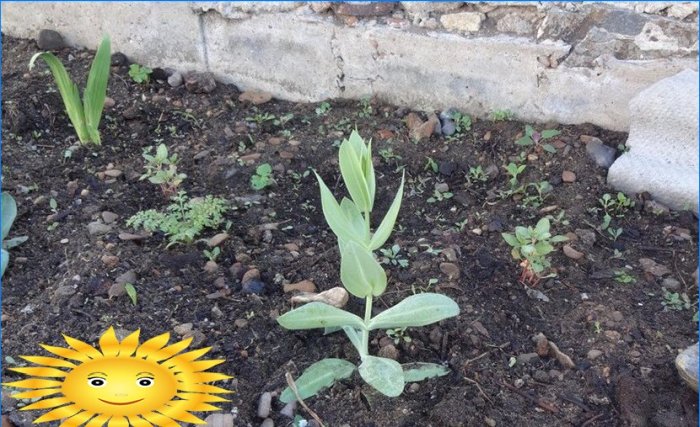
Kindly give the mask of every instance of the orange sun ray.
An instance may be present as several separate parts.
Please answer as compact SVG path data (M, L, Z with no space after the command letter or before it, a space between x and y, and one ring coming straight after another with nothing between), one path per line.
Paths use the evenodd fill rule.
M148 359L158 362L166 359L170 358L178 353L188 347L192 340L192 336L188 338L183 340L172 345L165 347L149 356Z
M152 424L140 417L134 416L128 416L127 418L132 427L152 427Z
M158 412L168 417L177 421L195 424L205 424L206 422L188 412L190 410L195 410L190 405L186 404L177 404L184 401L175 402L171 402L166 406L164 406L158 409Z
M71 369L76 367L76 365L66 360L49 357L43 356L18 356L21 358L31 363L51 367L62 367Z
M216 395L212 395L201 393L178 393L176 396L184 400L192 401L197 402L228 402L229 400Z
M191 362L201 357L210 351L212 347L206 347L204 348L195 350L175 356L163 362L162 361L163 366L170 367L186 364L187 362Z
M106 415L102 414L98 414L98 415L88 421L85 427L100 427L104 425L109 419L110 417Z
M45 349L45 350L61 357L82 362L90 360L90 357L87 355L74 350L68 348L52 346L43 344L40 344L41 347Z
M91 359L95 359L102 358L103 354L98 351L97 349L86 343L80 340L71 337L64 334L64 339L68 345L78 352L87 356Z
M170 335L169 333L164 333L148 340L138 347L136 351L136 358L147 358L151 354L156 352L166 345L169 339Z
M211 360L194 361L189 364L188 363L188 367L192 369L193 372L198 372L205 371L224 362L224 359L213 359Z
M3 383L3 385L20 388L39 389L55 387L60 387L62 384L62 382L53 380L42 379L38 378L31 378L29 379L21 380L8 383Z
M113 357L118 355L120 348L120 344L113 327L111 327L103 334L102 334L99 340L99 344L100 350L104 357Z
M142 415L143 417L154 425L164 427L179 427L179 424L173 420L161 414L154 412L150 412Z
M108 423L108 427L129 427L129 423L126 417L120 416L115 416L110 419Z
M60 378L66 376L67 372L55 368L47 367L22 367L20 368L9 368L9 370L16 372L21 373L32 376L41 377L45 377Z
M74 403L71 400L63 396L57 397L46 399L41 400L21 408L21 410L35 410L48 409L57 407L65 405L69 403Z
M95 415L88 411L84 411L79 413L78 413L67 419L61 423L59 427L77 427L83 424Z
M136 331L129 335L120 342L120 346L119 355L121 357L127 357L133 355L138 347L140 330L136 330Z
M10 396L15 399L31 399L49 396L61 392L61 388L46 388L42 389L32 390L13 394Z
M71 417L81 411L80 405L74 404L70 404L72 405L63 406L52 410L43 415L35 420L34 423L40 423L59 420L60 419Z

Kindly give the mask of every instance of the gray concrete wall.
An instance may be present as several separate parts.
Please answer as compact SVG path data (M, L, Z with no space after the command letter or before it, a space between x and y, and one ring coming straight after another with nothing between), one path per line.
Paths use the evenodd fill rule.
M316 101L337 97L354 99L372 95L391 103L426 110L454 107L482 118L495 109L510 109L519 119L532 122L593 123L616 131L629 129L628 103L636 94L657 81L687 68L697 70L697 3L628 2L624 3L567 2L549 3L520 2L480 3L307 3L303 2L97 3L2 3L2 33L31 39L43 28L58 30L72 44L95 48L103 31L112 35L113 49L121 51L135 61L151 66L171 67L184 71L212 71L220 81L236 84L239 88L264 90L279 98L297 101Z

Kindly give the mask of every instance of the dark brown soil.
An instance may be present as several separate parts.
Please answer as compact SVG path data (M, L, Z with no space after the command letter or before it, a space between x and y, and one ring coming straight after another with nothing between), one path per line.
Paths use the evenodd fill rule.
M461 315L433 327L409 329L412 342L399 345L399 362L423 361L449 364L451 375L423 382L393 400L377 395L355 375L307 402L329 426L379 426L613 426L643 420L651 425L697 425L697 395L683 384L672 365L677 351L695 342L697 219L689 211L658 216L643 210L638 195L636 207L613 222L624 230L617 242L599 232L592 247L579 240L571 244L586 256L577 262L557 250L551 257L559 277L544 280L534 289L547 295L549 303L527 295L527 287L517 281L520 271L499 231L510 231L517 225L534 225L548 206L553 216L565 211L562 221L552 222L555 233L564 234L599 226L603 215L593 211L603 193L614 193L605 183L605 171L589 161L580 135L593 136L616 148L627 136L590 126L559 126L561 146L556 154L541 153L529 160L520 182L551 181L555 188L541 207L523 207L521 201L493 196L508 183L503 167L523 150L514 144L525 124L477 120L466 134L449 140L438 135L418 144L411 142L403 119L409 111L373 101L367 118L358 102L330 101L331 110L324 116L314 112L319 105L273 101L256 107L238 101L238 89L220 84L211 94L195 94L157 82L139 86L129 78L127 67L113 67L108 94L116 103L107 109L102 123L103 147L80 149L67 159L63 152L76 141L52 79L42 64L30 73L26 67L36 48L34 42L3 37L2 186L18 200L19 214L11 235L29 235L29 241L14 249L2 286L3 355L43 354L38 343L62 345L61 332L93 343L111 325L123 332L140 329L143 338L170 331L178 324L193 323L198 346L213 346L210 356L228 360L219 370L236 377L227 387L237 391L223 411L237 411L236 426L259 425L257 406L261 392L282 390L286 370L297 376L311 363L326 357L358 358L343 335L281 329L274 318L290 309L290 295L283 293L281 281L312 280L321 291L339 285L339 259L334 238L323 219L316 180L304 172L314 167L337 195L343 194L334 145L356 127L365 138L372 138L378 180L376 218L386 212L404 169L408 180L398 225L390 241L399 245L409 267L387 266L391 284L375 310L391 306L435 278L432 290L452 296L461 306ZM218 273L204 273L203 242L166 249L167 239L157 234L143 241L120 241L119 232L133 232L124 222L139 210L165 207L166 201L155 186L137 178L143 171L142 149L162 142L183 159L178 168L188 176L182 186L191 196L215 195L231 200L229 239L222 244ZM693 303L689 309L665 310L661 278L644 272L638 259L650 258L667 268ZM573 360L576 368L567 369L551 356L524 361L523 355L537 351L531 337L541 332ZM240 274L234 276L229 269L237 261L258 268L266 288L260 296L241 293ZM137 273L137 306L125 295L110 299L107 293L115 278L131 268ZM93 53L67 49L57 53L82 86ZM257 165L267 162L274 166L276 186L256 193L248 182ZM86 226L104 210L120 215L111 232L99 237L89 236ZM500 173L486 182L469 184L464 177L470 166L496 166ZM254 125L245 119L263 113L294 116L285 125ZM451 248L462 275L453 281L439 270ZM446 182L455 197L434 203L426 202L436 183ZM668 227L689 228L692 240L673 239ZM274 425L289 425L277 400L273 404ZM613 273L624 269L636 282L620 284ZM124 172L114 180L100 174L111 166ZM560 183L564 169L576 173L575 183ZM363 302L351 299L346 309L361 314ZM54 229L48 219L52 197L57 203ZM112 269L101 260L105 254L120 258ZM16 423L20 414L11 405L2 409ZM441 167L437 174L425 166L429 156ZM379 350L380 333L370 345L372 354ZM586 357L592 348L603 353L593 361ZM19 376L3 369L3 382ZM228 290L215 295L221 279ZM204 239L219 232L208 229ZM430 248L448 251L432 255Z

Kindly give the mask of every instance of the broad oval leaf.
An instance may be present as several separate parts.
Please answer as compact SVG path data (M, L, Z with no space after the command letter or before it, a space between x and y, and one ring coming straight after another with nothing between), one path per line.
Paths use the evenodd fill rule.
M549 219L545 217L539 220L535 227L534 232L537 235L541 235L545 233L548 233L550 228L550 224Z
M399 303L379 314L370 320L368 327L370 330L377 329L388 329L400 327L415 327L428 325L450 317L457 316L460 312L459 307L455 301L444 295L433 293L422 293L408 297Z
M299 378L294 381L301 399L305 399L314 395L324 388L332 386L336 381L347 378L352 375L355 369L355 365L347 361L340 359L328 358L315 363L305 370ZM286 404L296 400L296 396L291 389L287 386L280 396L280 401Z
M322 209L327 223L338 239L343 241L350 240L356 237L353 231L353 227L349 224L341 207L337 202L335 198L326 185L322 178L314 172L318 180L321 194Z
M432 363L417 362L413 363L403 364L402 367L404 374L404 382L418 382L430 378L447 375L450 371L450 369L441 365Z
M376 250L382 247L390 235L392 231L399 212L402 201L404 182L404 176L402 176L401 184L390 207L384 217L380 225L376 230L371 239L369 246L370 250Z
M0 277L2 277L8 265L9 261L9 253L7 250L3 249L1 251L0 262L1 266L0 267Z
M318 302L311 302L288 312L277 318L277 322L286 329L297 330L349 326L359 329L365 329L364 321L358 316L324 303Z
M520 242L518 240L513 234L507 233L502 233L503 238L510 246L515 247L516 247L520 246Z
M360 298L364 298L370 295L378 296L382 294L386 288L387 282L386 273L367 248L362 247L354 241L350 239L341 250L341 267L340 275L342 283L348 291L355 296Z
M17 213L17 205L15 200L10 194L6 192L2 192L1 205L0 210L1 208L2 234L2 240L5 240L8 235L12 225L16 217Z
M367 242L369 241L369 231L363 218L362 214L354 203L349 199L344 197L341 202L340 206L345 216L346 222L352 228L354 237L353 240L356 240L364 246L367 246Z
M561 133L559 130L551 129L547 130L543 130L541 133L541 139L547 139L560 135Z
M366 180L363 171L363 167L361 153L355 151L350 141L345 140L341 145L339 151L339 164L342 176L347 189L350 194L353 201L362 212L367 212L371 211L372 204L369 198L369 194Z
M391 359L372 356L369 355L364 357L359 368L359 372L364 381L381 393L389 397L395 397L400 395L403 391L405 383L403 371L401 365L396 361Z

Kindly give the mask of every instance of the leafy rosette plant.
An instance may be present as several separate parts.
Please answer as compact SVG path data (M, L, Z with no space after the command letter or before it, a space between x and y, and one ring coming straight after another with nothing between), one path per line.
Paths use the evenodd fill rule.
M394 360L370 355L368 347L370 331L375 330L425 326L459 314L459 307L450 297L433 293L422 293L408 297L396 305L374 316L372 312L373 298L383 294L387 286L387 275L371 251L383 246L391 233L399 211L403 192L403 179L392 204L378 228L372 233L370 225L370 214L373 208L375 195L375 177L371 155L371 143L367 145L355 130L340 146L339 163L342 176L350 196L338 202L318 174L324 217L337 238L341 254L340 276L343 286L356 297L365 299L365 311L363 317L321 302L313 302L290 311L279 317L278 322L285 328L295 330L322 328L328 333L343 330L357 351L361 361L359 366L345 360L332 358L322 360L311 365L296 381L297 392L302 399L315 395L321 389L332 385L335 381L349 377L357 369L364 381L386 396L394 397L401 394L406 383L448 374L449 368L433 363L417 363L401 364ZM295 400L295 393L288 387L279 398L286 403Z
M111 62L111 48L109 36L105 36L98 48L89 73L81 102L79 87L71 79L62 63L56 56L49 52L39 52L32 57L29 64L29 70L33 68L37 58L45 61L51 71L63 101L65 109L79 139L82 145L90 143L101 145L100 133L98 129L104 107Z

